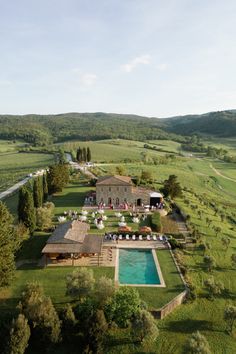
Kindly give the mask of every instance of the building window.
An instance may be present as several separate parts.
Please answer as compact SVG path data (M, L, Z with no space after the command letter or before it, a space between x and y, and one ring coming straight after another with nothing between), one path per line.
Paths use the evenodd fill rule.
M103 188L101 188L101 191L103 191Z
M124 191L127 192L127 188L125 186Z
M109 187L109 192L111 192L111 187Z
M119 187L117 187L117 191L119 191Z

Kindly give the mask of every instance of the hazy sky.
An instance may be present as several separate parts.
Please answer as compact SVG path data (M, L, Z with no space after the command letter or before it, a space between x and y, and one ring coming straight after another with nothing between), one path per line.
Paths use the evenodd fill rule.
M132 113L158 117L236 108L236 0L82 0L0 0L0 113L22 114L27 113L46 113L98 111L124 113Z

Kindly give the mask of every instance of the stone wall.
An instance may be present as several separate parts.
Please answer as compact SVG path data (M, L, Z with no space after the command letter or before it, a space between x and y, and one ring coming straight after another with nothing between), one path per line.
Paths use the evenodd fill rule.
M140 204L149 205L150 201L150 191L143 188L136 187L129 185L125 186L123 185L118 186L110 185L112 186L102 185L96 185L96 205L103 201L107 207L110 203L109 202L111 199L111 202L114 206L122 204L126 202L129 204L133 204L141 206Z
M110 204L110 200L113 205L119 205L125 202L132 203L134 202L133 197L132 190L132 186L115 186L97 185L96 188L96 203L99 204L100 202L104 202L107 206Z

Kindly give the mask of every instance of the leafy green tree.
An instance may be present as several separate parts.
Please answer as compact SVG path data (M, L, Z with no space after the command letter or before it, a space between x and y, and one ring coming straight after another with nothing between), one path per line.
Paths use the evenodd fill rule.
M44 174L43 177L43 182L42 180L43 186L43 202L45 203L47 201L48 197L48 189L47 178L47 174Z
M91 160L91 152L89 147L87 147L87 157L86 158L87 162L90 162Z
M162 191L165 197L168 197L168 195L171 199L175 199L177 197L181 197L182 195L182 189L178 181L177 180L177 176L175 175L170 175L168 179L164 181L164 185L163 186Z
M14 260L15 254L20 245L20 241L16 232L13 226L13 218L4 203L0 202L0 287L3 287L9 285L13 278L15 273L15 262Z
M104 306L110 298L114 295L115 289L112 279L106 278L104 275L96 280L94 288L94 297L95 301L97 304L98 308L103 308Z
M125 170L124 166L120 165L118 166L116 166L115 173L118 175L124 176L125 174Z
M205 280L204 284L206 287L209 293L209 298L213 299L216 295L220 295L224 289L224 284L220 281L215 281L214 277L212 277Z
M214 225L213 229L215 232L217 237L218 235L218 234L222 232L222 231L221 227L217 227L215 226Z
M21 300L18 306L21 311L26 317L28 319L34 334L36 333L39 340L45 343L51 342L52 343L57 343L60 339L60 321L57 313L49 296L45 296L42 286L38 282L33 282L27 284L24 292L23 292Z
M109 319L114 321L119 327L127 327L131 319L140 309L141 302L138 291L131 287L124 287L119 288L115 293L113 297L106 306L106 311L105 309L106 314Z
M141 181L151 183L153 182L153 177L151 171L146 170L142 170L140 178Z
M90 352L95 353L102 353L103 351L103 343L104 337L107 332L108 328L108 326L103 310L102 310L97 309L94 313L89 319L89 326L87 338L87 342Z
M140 342L147 341L147 340L154 341L157 337L159 333L159 332L154 319L152 315L146 310L139 310L134 316L131 320L131 330L132 336Z
M236 320L236 306L230 305L229 305L225 308L224 313L224 319L227 325L227 329L230 334L234 333L233 332L234 327Z
M231 255L231 262L233 267L236 267L236 253L235 253Z
M42 206L43 199L43 195L42 184L41 178L38 177L34 179L33 188L34 208L38 208Z
M43 206L37 209L36 212L37 227L41 230L43 230L47 229L51 227L53 223L52 224L52 220L54 213L54 204L50 202L46 202L48 203L43 204Z
M50 166L47 175L48 188L49 194L51 194L62 191L62 190L66 185L69 181L69 169L67 164L57 164Z
M209 273L210 272L211 272L216 265L216 262L214 257L210 255L205 255L203 259L204 261L204 263Z
M223 246L226 252L228 249L231 241L229 237L222 237L221 240Z
M30 336L30 328L28 324L28 321L23 314L19 314L16 320L14 319L13 318L12 325L10 331L10 338L7 352L10 354L24 354L27 347L28 347L28 343Z
M81 301L86 297L90 295L91 295L94 285L95 282L92 269L82 267L72 272L72 274L67 275L66 284L66 294Z
M211 351L207 340L204 335L202 335L199 331L195 331L197 332L192 333L191 337L187 340L184 353L193 354L211 354Z
M71 342L72 338L72 337L75 333L76 329L75 328L77 322L75 316L75 315L72 307L70 303L66 304L64 308L62 309L60 319L61 317L62 329L62 333L63 339L67 341L67 342Z

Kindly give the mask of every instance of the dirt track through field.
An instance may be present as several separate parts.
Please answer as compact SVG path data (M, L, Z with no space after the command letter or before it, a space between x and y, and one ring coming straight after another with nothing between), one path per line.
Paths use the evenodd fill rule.
M212 164L209 165L212 170L219 176L225 179L232 181L236 183L236 180L232 178L226 176L222 174L218 170L214 168Z

